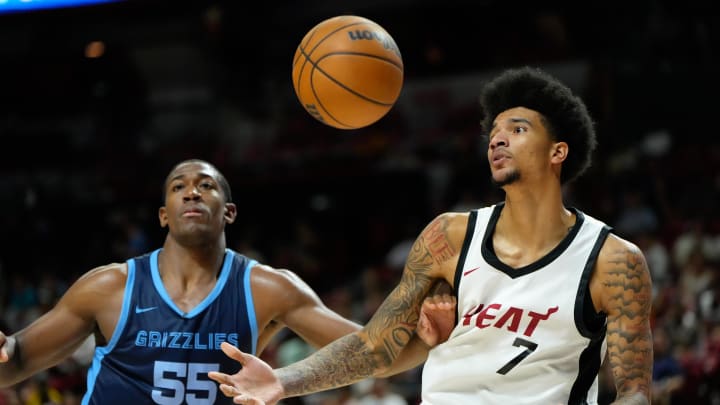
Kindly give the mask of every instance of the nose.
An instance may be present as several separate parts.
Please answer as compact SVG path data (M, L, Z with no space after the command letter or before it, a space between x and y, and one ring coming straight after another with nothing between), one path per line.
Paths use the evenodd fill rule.
M200 199L201 194L197 188L198 187L189 187L187 190L189 191L182 198L186 201L196 201Z
M491 150L493 150L499 146L504 146L504 147L508 146L508 140L506 135L501 132L499 132L493 136L490 141L489 146Z

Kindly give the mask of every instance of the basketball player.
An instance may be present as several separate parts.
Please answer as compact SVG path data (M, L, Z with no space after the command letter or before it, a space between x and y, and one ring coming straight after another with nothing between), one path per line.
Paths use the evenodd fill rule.
M522 404L597 404L598 372L607 351L617 393L616 404L650 404L652 341L649 321L651 282L644 256L636 245L615 235L607 225L577 209L564 205L561 187L586 171L596 142L594 128L584 103L563 84L541 70L527 67L505 71L484 87L481 99L484 132L489 136L487 154L493 180L505 191L505 201L465 213L443 213L430 222L415 241L406 262L401 280L363 329L333 342L302 361L274 370L258 359L225 345L222 349L244 366L236 375L209 373L225 393L241 404L272 404L282 398L296 396L350 384L386 370L412 336L422 299L436 280L447 280L457 293L458 321L448 340L431 349L422 375L422 402L429 405Z
M319 347L361 327L327 308L309 286L293 273L261 264L227 248L224 227L236 220L237 212L227 180L212 164L198 160L188 160L175 165L164 183L164 205L159 210L159 222L169 230L162 248L123 263L110 264L91 270L73 284L53 309L24 329L9 337L0 332L0 386L12 385L42 370L55 365L68 356L92 333L97 341L94 359L89 371L83 404L197 404L232 403L231 399L217 393L217 384L206 377L209 371L234 372L239 366L220 351L220 342L228 342L246 352L259 353L283 324L314 346ZM396 372L413 367L420 363L396 363Z

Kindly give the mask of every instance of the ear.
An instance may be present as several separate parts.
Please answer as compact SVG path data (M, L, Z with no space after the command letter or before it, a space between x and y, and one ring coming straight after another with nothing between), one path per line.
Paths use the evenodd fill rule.
M569 148L567 142L558 142L553 144L551 150L551 163L556 164L561 164L567 157L569 152Z
M235 204L233 203L226 203L225 206L225 212L224 216L227 224L231 224L235 221L237 214L237 208Z
M165 207L164 206L159 208L158 217L159 217L160 225L163 229L167 226L168 222L167 215L167 211Z

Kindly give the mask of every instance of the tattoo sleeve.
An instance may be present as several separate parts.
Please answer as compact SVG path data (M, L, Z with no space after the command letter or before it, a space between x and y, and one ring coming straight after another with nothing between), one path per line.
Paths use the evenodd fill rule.
M604 284L607 295L608 324L607 331L607 342L610 366L615 382L617 397L616 404L649 404L652 371L653 345L650 326L651 296L651 282L648 269L642 252L635 247L613 251L609 258Z
M346 336L319 350L305 360L277 370L276 374L283 386L286 397L298 396L348 385L368 377L382 373L396 358L413 336L419 316L420 304L437 278L429 276L433 267L453 258L454 249L449 242L447 218L440 216L428 225L414 243L408 256L400 282L381 305L363 330Z

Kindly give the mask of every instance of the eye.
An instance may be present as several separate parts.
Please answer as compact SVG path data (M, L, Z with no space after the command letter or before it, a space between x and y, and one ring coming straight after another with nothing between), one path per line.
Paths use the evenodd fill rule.
M183 185L182 183L178 183L171 186L171 191L174 192L180 191L183 187Z
M214 184L210 182L201 182L199 186L200 188L209 190L214 188Z
M513 129L513 133L520 134L518 133L523 133L527 132L527 128L522 126L517 126Z

